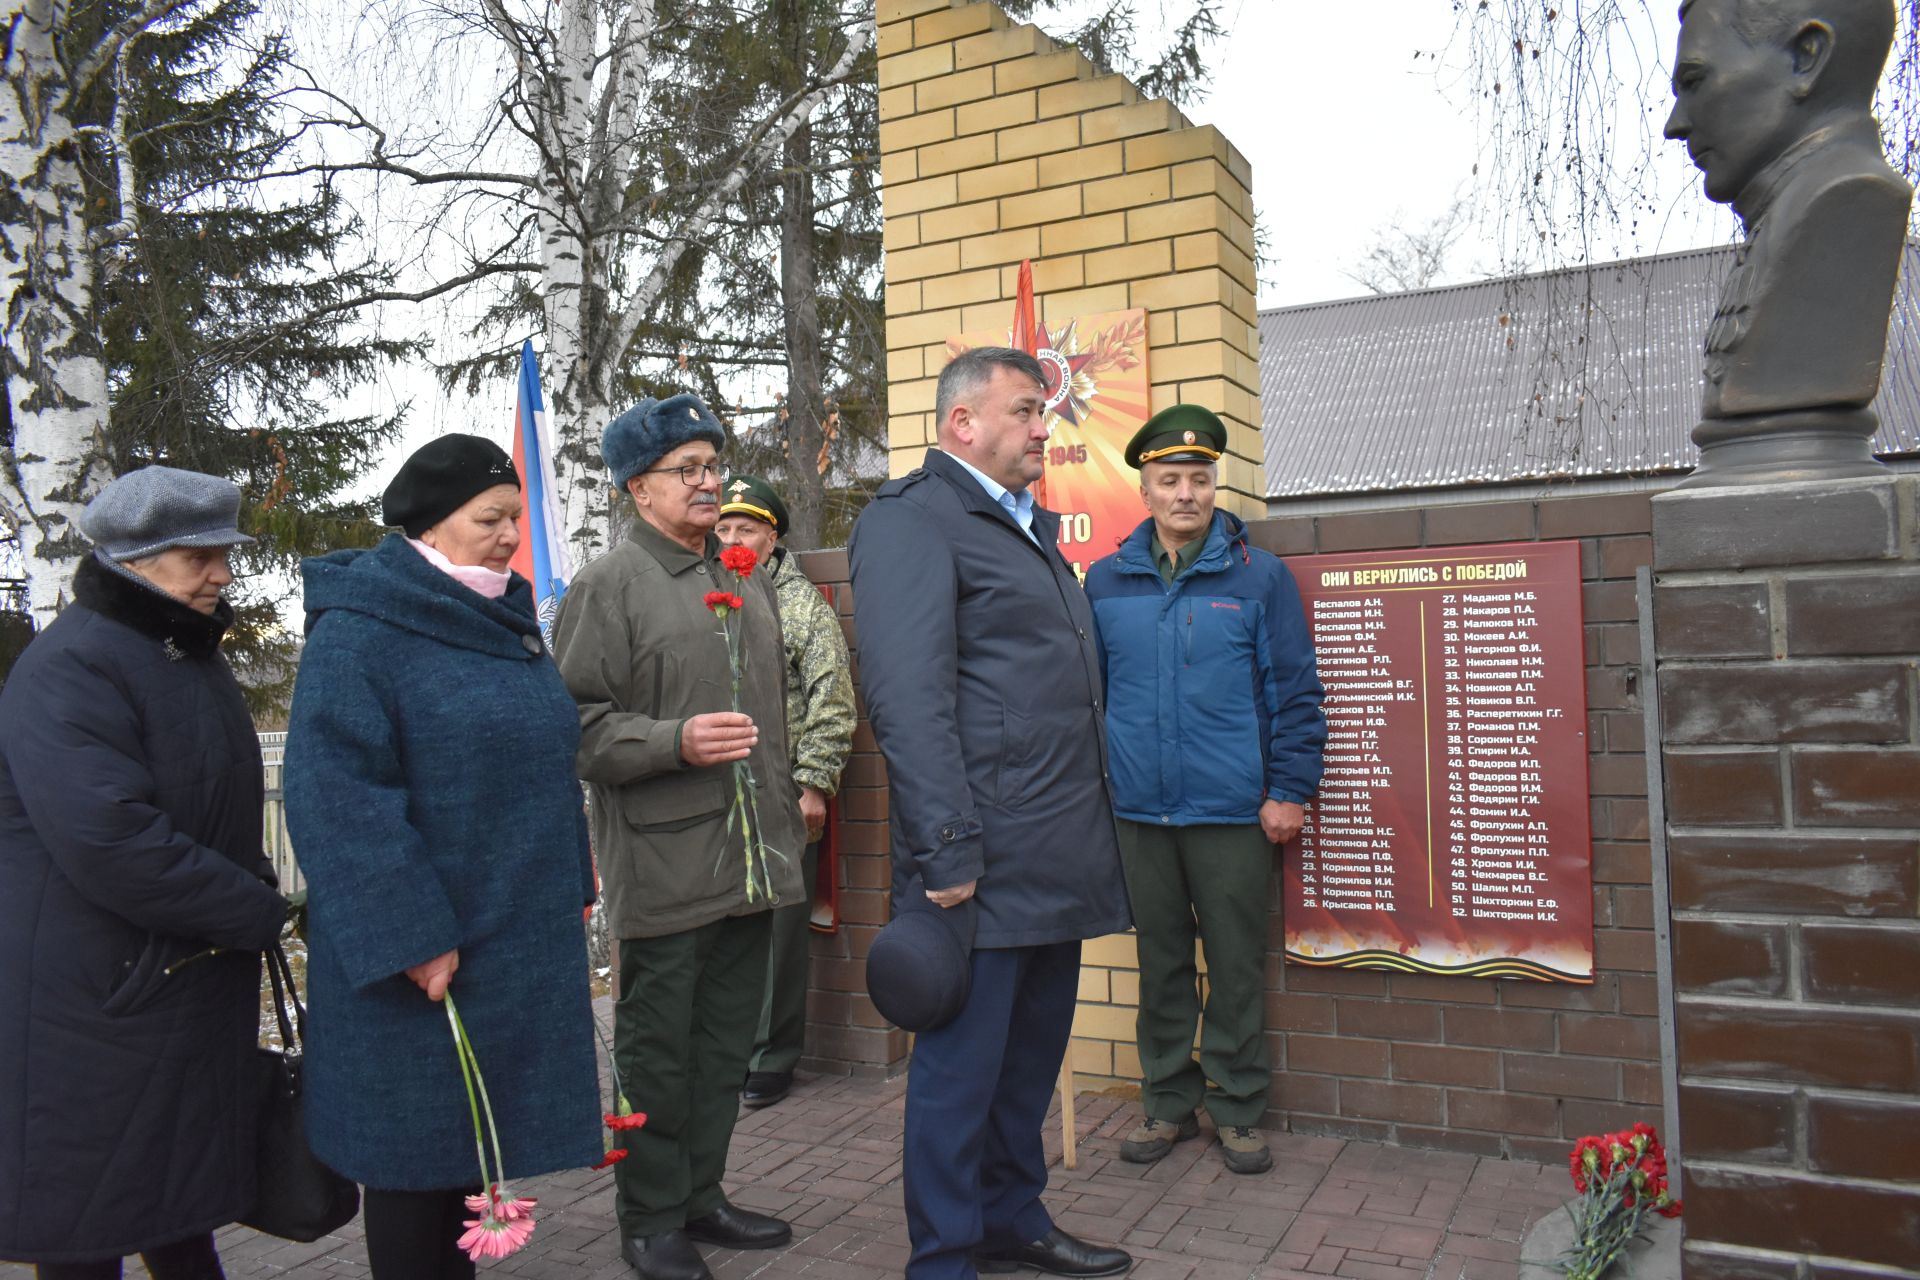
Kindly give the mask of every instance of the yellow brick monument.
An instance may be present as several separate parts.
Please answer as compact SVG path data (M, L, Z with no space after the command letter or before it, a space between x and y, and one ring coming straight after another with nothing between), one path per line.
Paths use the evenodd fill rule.
M1229 427L1229 447L1220 465L1220 506L1249 519L1265 515L1264 464L1260 428L1253 205L1249 164L1215 128L1192 126L1170 103L1145 98L1121 76L1102 75L1076 50L1060 47L1032 25L1017 25L994 4L951 0L879 0L878 19L891 475L912 469L935 438L935 384L952 336L1005 329L1011 321L1020 262L1030 258L1040 318L1054 322L1089 313L1146 309L1152 412L1182 401L1212 408ZM1131 935L1092 941L1085 949L1072 1059L1076 1070L1094 1076L1139 1077L1132 1018L1138 990Z

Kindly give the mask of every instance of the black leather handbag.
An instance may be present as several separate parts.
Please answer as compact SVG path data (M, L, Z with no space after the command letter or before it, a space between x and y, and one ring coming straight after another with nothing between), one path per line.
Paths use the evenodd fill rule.
M303 1243L315 1241L348 1223L359 1210L359 1190L355 1183L322 1164L313 1154L307 1140L302 1109L302 1057L305 1011L295 988L292 970L281 944L277 943L264 956L274 995L283 1049L257 1048L254 1084L258 1091L257 1200L241 1224L267 1234Z

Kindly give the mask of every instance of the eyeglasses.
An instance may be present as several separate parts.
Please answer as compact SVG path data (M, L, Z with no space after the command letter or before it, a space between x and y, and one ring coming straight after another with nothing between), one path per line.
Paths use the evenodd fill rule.
M645 474L676 474L683 484L689 487L698 487L710 479L723 485L730 477L731 473L726 465L716 462L673 467L653 468Z

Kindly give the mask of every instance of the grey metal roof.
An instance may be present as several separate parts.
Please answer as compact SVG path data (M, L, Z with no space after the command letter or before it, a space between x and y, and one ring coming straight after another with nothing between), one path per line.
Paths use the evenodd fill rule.
M1689 437L1700 404L1701 341L1734 250L1726 246L1485 282L1275 309L1259 313L1267 497L1290 498L1671 472L1694 466L1698 454ZM1920 451L1920 243L1909 240L1890 330L1888 358L1876 409L1882 420L1874 448L1885 457Z

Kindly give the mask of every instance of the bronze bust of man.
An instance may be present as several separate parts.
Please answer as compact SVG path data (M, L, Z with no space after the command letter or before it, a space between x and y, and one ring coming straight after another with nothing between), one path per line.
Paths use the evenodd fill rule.
M1702 421L1693 434L1703 456L1690 485L1872 475L1880 470L1869 449L1877 421L1868 408L1877 391L1912 189L1886 162L1871 109L1873 92L1891 49L1895 23L1894 0L1684 0L1667 137L1685 141L1710 199L1733 205L1747 232L1707 333Z

